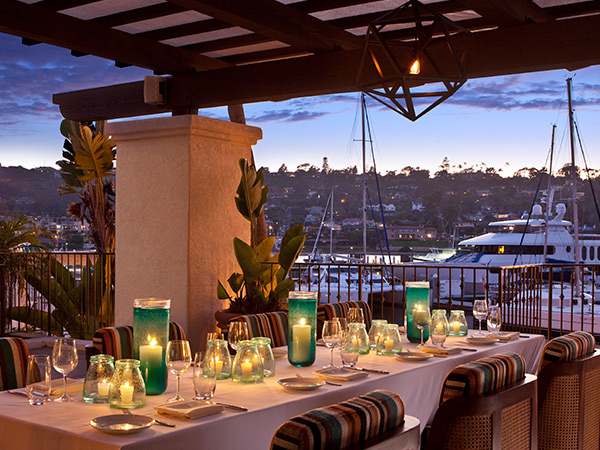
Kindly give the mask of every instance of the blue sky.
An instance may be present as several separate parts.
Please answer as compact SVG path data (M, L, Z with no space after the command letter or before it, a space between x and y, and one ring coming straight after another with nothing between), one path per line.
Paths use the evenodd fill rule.
M411 122L392 111L373 103L370 108L377 170L384 173L409 166L436 171L446 156L452 166L493 167L507 175L523 167L543 167L548 153L552 124L557 123L557 153L564 154L558 165L564 164L568 157L566 90L566 77L573 77L574 105L589 167L600 169L600 65L574 72L560 71L470 80L455 95L415 122ZM115 68L112 62L90 56L75 58L66 50L43 44L30 47L23 46L19 38L0 33L0 165L25 167L52 166L60 159L63 139L59 132L61 117L58 107L52 104L52 94L138 80L150 72L137 68ZM276 171L284 162L290 171L302 164L321 166L325 156L331 167L338 169L361 164L357 118L358 94L344 94L245 105L247 124L263 128L263 138L254 149L258 164ZM201 115L227 119L224 107L200 111Z

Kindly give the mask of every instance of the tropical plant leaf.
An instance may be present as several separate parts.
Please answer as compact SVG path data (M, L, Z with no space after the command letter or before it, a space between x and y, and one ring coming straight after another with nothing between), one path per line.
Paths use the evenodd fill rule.
M28 324L37 329L49 329L58 334L62 335L63 324L58 321L47 312L37 309L31 309L22 305L21 307L17 307L11 308L11 316L14 320Z
M278 283L275 289L275 292L280 299L284 299L288 297L289 296L289 292L294 290L295 288L295 282L292 278L288 278Z
M247 283L255 281L260 276L261 268L261 262L253 248L238 238L234 238L234 250L238 263L241 268Z
M232 300L232 299L227 292L227 291L223 286L220 281L218 281L217 292L217 298L223 300L229 299L227 300Z

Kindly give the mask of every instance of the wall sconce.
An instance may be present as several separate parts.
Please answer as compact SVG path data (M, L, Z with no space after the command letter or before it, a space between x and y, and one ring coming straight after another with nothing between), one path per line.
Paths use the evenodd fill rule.
M471 41L471 32L416 0L410 0L401 6L369 24L364 45L356 83L357 88L376 100L411 120L414 121L454 94L467 80L468 55Z

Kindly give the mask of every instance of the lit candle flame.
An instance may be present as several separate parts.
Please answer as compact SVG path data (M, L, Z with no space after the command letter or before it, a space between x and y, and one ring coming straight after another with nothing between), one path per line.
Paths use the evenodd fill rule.
M305 318L301 318L300 321L300 325L304 325L306 324L306 320Z
M150 346L156 346L157 344L157 342L155 338L152 338L149 343Z

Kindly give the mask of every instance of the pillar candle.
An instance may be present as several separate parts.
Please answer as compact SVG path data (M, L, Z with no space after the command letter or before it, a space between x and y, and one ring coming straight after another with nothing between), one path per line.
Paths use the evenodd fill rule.
M147 386L152 386L158 382L162 382L164 360L163 359L163 347L159 345L156 345L156 339L152 338L150 341L149 345L144 345L140 346L139 350L142 375Z
M393 350L393 344L394 344L393 340L389 339L387 339L384 341L385 351L388 352L392 352Z
M129 382L127 382L120 386L121 398L122 402L126 404L132 403L133 400L134 386L130 385Z
M216 377L218 378L221 374L223 366L223 361L219 359L218 355L215 359L216 373Z
M308 359L310 354L311 334L311 329L310 325L305 324L305 319L301 319L300 323L293 325L293 334L294 356L296 360L304 360Z
M105 398L107 397L109 392L110 382L106 380L102 380L98 381L98 397Z
M253 367L252 363L248 360L244 361L246 362L241 363L242 375L243 378L250 378L252 374L252 367Z
M454 321L452 327L453 325L453 331L456 336L460 331L460 322L456 321Z

